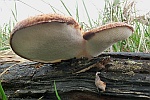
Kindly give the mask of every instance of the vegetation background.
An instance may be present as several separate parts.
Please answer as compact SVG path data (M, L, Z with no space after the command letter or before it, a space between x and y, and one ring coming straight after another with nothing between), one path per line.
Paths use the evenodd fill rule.
M105 52L143 52L147 53L150 52L150 12L148 12L144 15L140 15L140 16L137 14L138 12L135 7L136 3L134 1L128 0L103 0L104 3L103 8L102 10L97 9L96 7L94 8L98 10L97 11L93 11L93 14L97 15L97 17L93 19L90 14L89 11L91 11L89 7L90 7L90 3L88 4L86 4L84 0L80 0L80 5L78 1L79 0L75 0L76 6L73 7L74 11L72 11L72 8L70 9L63 0L58 0L61 7L63 7L63 8L65 12L62 12L62 10L55 7L55 5L51 5L51 3L46 0L39 0L44 3L42 4L48 5L49 9L51 9L51 12L48 13L55 13L66 14L74 17L80 24L83 28L84 30L88 30L94 27L100 26L110 22L125 22L129 24L133 25L134 29L135 29L134 33L130 38L123 41L121 41L115 44L111 47L106 50ZM22 0L11 0L11 2L13 1L13 9L11 9L11 15L14 17L7 22L9 23L4 23L4 24L0 26L0 50L10 50L9 42L9 38L11 31L16 23L18 22L18 18L19 14L18 12L17 5L18 2L34 10L40 14L45 13L42 11L38 9L40 8L38 8L26 3L26 2ZM88 20L85 22L82 21L82 17L83 18ZM82 12L80 10L80 9L81 5L83 9ZM84 17L81 13L84 12ZM28 11L24 12L22 13L28 13ZM91 3L92 7L94 4Z

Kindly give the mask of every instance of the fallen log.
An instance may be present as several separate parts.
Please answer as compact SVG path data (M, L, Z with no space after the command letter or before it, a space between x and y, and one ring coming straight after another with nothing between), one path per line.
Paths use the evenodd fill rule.
M10 100L35 100L39 99L44 100L57 100L55 92L57 91L53 88L55 87L54 82L55 82L58 94L62 100L100 100L98 99L105 100L144 100L150 100L150 54L142 53L104 53L99 56L89 60L87 58L83 58L77 59L75 58L67 60L64 60L58 63L48 64L41 63L37 62L33 62L29 61L21 62L12 61L0 62L0 74L5 70L1 77L3 87L6 93ZM98 91L95 85L95 73L99 71L101 72L100 77L102 81L106 82L107 86L105 92Z

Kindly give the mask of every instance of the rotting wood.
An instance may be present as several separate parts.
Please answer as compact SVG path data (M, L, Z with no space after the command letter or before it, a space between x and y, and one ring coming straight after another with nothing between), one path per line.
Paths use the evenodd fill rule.
M122 98L121 100L149 100L150 98L150 54L138 53L105 53L97 57L96 57L88 61L87 58L65 60L59 63L51 64L44 64L36 62L30 62L28 61L20 63L13 61L4 63L0 61L0 74L8 67L13 66L6 71L1 77L3 87L7 95L12 100L18 100L22 98L24 100L36 100L41 97L44 100L57 100L54 90L54 80L55 80L58 92L62 100L99 100L100 97L103 100L119 100ZM95 74L97 71L101 71L100 77L103 81L107 83L106 91L98 93L94 82L95 78ZM111 62L106 64L104 69L93 67L82 73L74 74L76 72L82 69L86 68L95 64L98 62L103 63L102 58L107 56L111 56L110 57Z

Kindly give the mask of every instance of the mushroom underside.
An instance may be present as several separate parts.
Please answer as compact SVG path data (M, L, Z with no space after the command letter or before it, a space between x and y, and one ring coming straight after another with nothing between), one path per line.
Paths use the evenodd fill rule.
M11 37L10 42L10 44L14 52L20 56L27 59L40 62L48 62L59 59L69 59L74 57L80 53L81 51L82 53L83 44L84 40L80 30L75 28L73 25L68 25L67 23L51 22L46 22L44 23L40 23L20 29L14 32Z
M84 37L89 39L87 39L88 42L86 44L86 49L88 53L92 56L96 56L98 55L113 44L119 41L127 39L128 37L132 35L133 30L131 29L127 26L120 26L116 27L107 29L94 33L87 34L90 32L90 31L87 33L85 31Z

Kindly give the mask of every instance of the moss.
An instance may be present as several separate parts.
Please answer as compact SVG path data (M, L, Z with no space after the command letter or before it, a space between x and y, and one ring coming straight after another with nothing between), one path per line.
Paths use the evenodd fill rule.
M140 66L133 66L132 65L131 70L141 70L143 68Z
M134 65L135 64L142 65L144 63L139 62L131 61L133 60L129 60L124 62L127 64L128 64L132 65L130 64Z
M114 71L119 71L124 72L135 71L143 69L142 68L142 67L137 64L135 63L137 62L132 61L128 61L128 64L123 65L125 64L121 63L118 63L117 61L115 62L114 62L113 66L109 67L109 70ZM129 63L130 63L130 64L129 65Z
M135 75L134 71L130 71L125 73L123 73L127 75L134 76Z
M136 64L137 62L129 60L127 61L125 61L125 63L130 64Z

